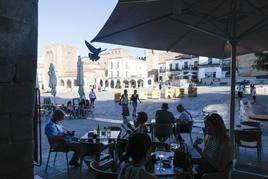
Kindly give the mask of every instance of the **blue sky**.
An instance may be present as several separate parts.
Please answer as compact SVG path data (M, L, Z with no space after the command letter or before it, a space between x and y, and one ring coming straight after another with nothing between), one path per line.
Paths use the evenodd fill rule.
M79 49L79 55L87 55L88 51L84 44L84 40L90 41L95 37L106 21L108 19L118 0L39 0L39 14L38 55L40 56L44 48L48 45L52 43L61 44L66 44L71 45ZM143 49L132 48L128 48L133 55L139 56L143 55ZM95 47L110 48L117 47L119 46L100 43L94 43Z

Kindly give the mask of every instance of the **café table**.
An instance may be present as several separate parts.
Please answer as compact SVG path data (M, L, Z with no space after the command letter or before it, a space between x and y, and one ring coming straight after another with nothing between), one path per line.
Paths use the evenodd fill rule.
M110 142L112 139L113 141L116 140L120 133L120 131L110 131L110 135L108 137L107 132L104 134L101 132L101 135L97 136L97 138L100 142L105 144L106 142L106 144ZM80 139L81 140L85 140L89 139L89 132L90 133L94 133L94 131L92 130L88 132L83 135ZM91 137L90 137L91 140L93 138Z
M181 173L183 172L182 168L176 167L173 164L173 160L174 152L167 152L161 151L157 151L152 154L155 154L156 158L157 159L155 163L150 167L149 172L156 176L160 178L174 177L176 174Z

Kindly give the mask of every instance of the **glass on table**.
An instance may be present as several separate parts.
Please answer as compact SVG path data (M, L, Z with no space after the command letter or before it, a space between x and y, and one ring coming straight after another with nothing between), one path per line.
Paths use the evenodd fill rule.
M157 157L159 160L159 164L157 168L157 169L159 172L164 171L165 171L165 168L163 166L163 160L165 157L165 152L163 151L157 151Z
M111 138L111 132L110 128L107 128L106 133L107 138Z
M179 148L179 144L175 143L171 143L170 146L172 150L177 150Z

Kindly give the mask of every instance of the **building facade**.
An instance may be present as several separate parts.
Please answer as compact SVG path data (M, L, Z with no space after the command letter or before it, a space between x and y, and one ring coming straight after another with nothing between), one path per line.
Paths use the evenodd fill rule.
M180 80L197 81L198 65L198 58L191 56L186 55L182 55L178 57L177 58L168 60L163 63L159 63L158 66L158 78L159 82L166 82L164 83L171 82L175 83L178 82Z
M68 90L72 90L77 88L77 84L76 80L77 76L77 67L78 53L77 49L71 46L67 45L62 45L54 44L50 45L44 49L43 54L38 60L38 65L37 72L39 84L39 88L47 90L49 89L49 81L48 70L51 63L55 66L55 70L57 78L57 90L60 91ZM96 86L98 79L105 77L105 69L97 62L93 62L87 57L81 57L84 68L84 86L85 90L89 90L90 87Z
M98 83L101 87L110 88L139 88L151 86L153 85L153 79L152 77L148 77L147 70L147 65L146 60L144 57L140 58L136 58L129 55L127 50L126 49L122 49L118 48L120 49L112 49L108 52L113 55L109 56L111 57L106 58L107 64L106 62L107 75L105 79Z
M201 57L200 55L199 60L198 69L199 67L198 74L198 82L202 83L204 85L211 85L215 84L220 83L221 79L224 78L225 78L227 71L223 71L221 66L222 64L222 60L220 59L205 57Z

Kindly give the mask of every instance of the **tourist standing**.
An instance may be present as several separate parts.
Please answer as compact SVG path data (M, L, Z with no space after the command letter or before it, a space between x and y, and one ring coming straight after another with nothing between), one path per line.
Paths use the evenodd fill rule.
M128 97L128 92L125 88L124 92L125 93L121 96L119 104L122 106L122 113L123 119L123 123L126 124L128 123L127 118L128 115L129 117L129 113L128 102L129 104Z
M237 93L239 101L240 104L240 100L241 100L243 96L243 91L242 86L240 83L239 86L237 88Z
M95 107L94 102L95 104L96 96L96 95L93 88L92 88L91 92L89 94L90 101L93 108Z
M141 104L140 98L139 100L139 95L137 94L137 90L134 90L134 94L132 94L131 98L131 102L133 107L133 111L132 116L135 117L136 117L136 113L138 102L138 100Z
M253 103L254 105L256 101L256 88L253 84L251 95L252 95Z

